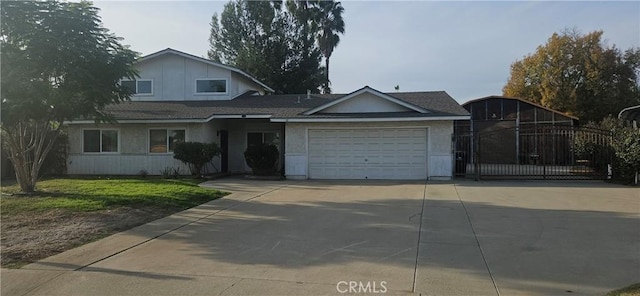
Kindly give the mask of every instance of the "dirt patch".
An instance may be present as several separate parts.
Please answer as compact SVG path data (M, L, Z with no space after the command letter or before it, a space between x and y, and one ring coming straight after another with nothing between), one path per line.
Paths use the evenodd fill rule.
M3 216L0 225L0 234L1 263L2 267L18 267L62 252L67 250L127 229L164 217L176 211L175 209L170 209L154 207L141 207L137 208L121 207L115 209L91 212L75 212L64 210L48 210L38 214Z

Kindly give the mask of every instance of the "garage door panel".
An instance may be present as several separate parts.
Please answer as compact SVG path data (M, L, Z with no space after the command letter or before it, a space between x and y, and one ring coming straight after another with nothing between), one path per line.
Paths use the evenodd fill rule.
M427 148L426 129L402 129L351 129L329 130L309 130L309 172L310 178L323 179L426 179L427 161Z

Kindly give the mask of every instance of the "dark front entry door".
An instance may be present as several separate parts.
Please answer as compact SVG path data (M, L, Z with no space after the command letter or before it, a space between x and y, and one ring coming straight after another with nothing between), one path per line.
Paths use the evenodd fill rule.
M221 152L221 172L225 173L228 172L228 131L226 130L222 130L218 133L220 133L220 147L222 151Z

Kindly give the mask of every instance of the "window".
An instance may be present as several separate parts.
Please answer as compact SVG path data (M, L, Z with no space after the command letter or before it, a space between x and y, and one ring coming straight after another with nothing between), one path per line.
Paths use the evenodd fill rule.
M88 153L118 153L118 130L98 129L92 129L90 130L83 130L83 152Z
M185 129L150 129L149 136L149 153L164 153L173 152L176 143L183 142L185 141Z
M227 79L196 79L196 94L205 94L226 93L227 91Z
M276 147L279 147L280 142L279 133L277 132L251 132L247 133L247 147L255 145L259 145L264 143L276 145Z
M152 80L148 79L142 79L138 80L122 80L121 83L122 86L129 89L134 93L132 94L145 95L150 95L153 93L152 90L153 89L152 84L153 86Z

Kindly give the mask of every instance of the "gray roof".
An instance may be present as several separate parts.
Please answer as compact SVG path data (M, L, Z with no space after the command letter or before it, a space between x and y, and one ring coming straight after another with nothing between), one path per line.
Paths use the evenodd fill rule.
M217 115L221 116L228 115L269 115L273 118L340 118L399 117L469 116L469 113L444 91L434 91L432 92L399 92L386 94L408 103L432 111L428 113L408 112L380 113L332 114L327 113L308 115L301 114L308 110L328 103L345 95L343 94L312 94L308 100L306 94L296 95L255 95L250 91L231 100L183 101L132 101L109 106L105 109L118 120L204 120Z

